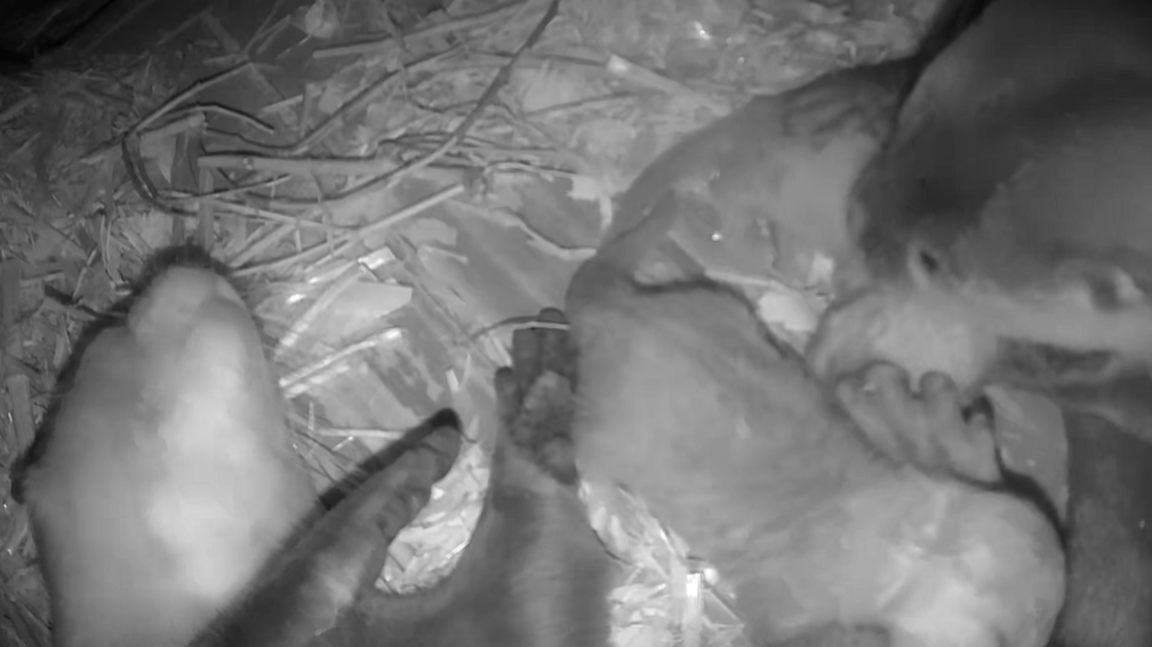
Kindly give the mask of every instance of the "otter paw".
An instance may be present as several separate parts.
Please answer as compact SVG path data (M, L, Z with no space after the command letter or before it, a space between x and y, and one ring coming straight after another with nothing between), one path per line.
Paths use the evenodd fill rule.
M572 386L575 365L563 314L554 309L544 309L536 319L542 326L531 326L513 332L512 366L500 369L496 375L496 388L498 403L507 440L525 457L562 483L573 484L577 477L571 434L572 417L574 408Z
M876 363L837 384L836 396L876 449L901 463L913 464L930 471L940 471L983 483L997 482L1001 476L996 444L992 429L990 412L979 411L967 416L958 388L951 379L940 373L927 373L921 380L918 394L911 392L906 372L892 364Z

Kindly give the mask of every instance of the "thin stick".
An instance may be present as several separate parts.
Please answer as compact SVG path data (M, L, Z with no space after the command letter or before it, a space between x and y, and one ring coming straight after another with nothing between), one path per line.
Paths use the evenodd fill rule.
M238 42L226 28L219 21L214 12L210 11L202 12L201 19L201 24L220 42L226 53L242 55L243 52Z
M377 429L361 428L334 428L320 427L312 430L316 435L323 437L354 438L365 439L399 440L408 432L407 428L390 430L381 428Z
M139 134L141 146L153 145L155 139L162 139L189 130L202 127L205 123L203 114L199 112L195 112L162 126ZM102 158L119 150L125 136L121 136L100 146L90 152L85 154L77 160L80 164L89 164L101 161Z
M123 15L112 25L85 48L85 53L90 53L96 49L106 38L123 27L127 23L153 4L156 0L137 0L135 5Z
M23 345L18 330L19 307L23 264L20 260L8 260L0 265L0 317L5 333L3 337L3 351L18 364L23 358ZM24 371L10 369L4 377L11 407L10 413L17 445L14 449L21 453L32 444L35 433L34 419L32 411L30 381L28 375Z
M361 272L358 267L339 280L332 283L318 296L314 302L281 337L273 353L274 359L281 359L285 353L297 344L301 338L303 333L315 320L321 313L327 311L341 293L354 283L360 279Z
M531 2L520 1L500 6L487 11L468 15L444 21L412 32L404 37L405 43L410 47L421 40L430 39L454 32L486 27L493 23L510 21L512 17L524 10L528 10ZM369 53L395 46L395 40L391 35L377 40L335 46L316 50L313 54L313 58L320 59L348 55Z
M385 189L397 183L403 177L436 161L461 140L508 80L515 65L522 55L538 41L546 28L558 13L559 0L552 0L545 14L521 46L500 70L468 115L439 147L427 155L395 171L358 186L356 191L365 191L377 187ZM467 190L463 184L456 184L440 191L435 194L388 217L354 232L346 234L335 241L320 243L291 256L275 261L239 270L236 275L241 276L266 271L274 271L312 257L335 246L335 250L328 254L327 259L343 253L366 236L389 228Z
M404 334L401 328L390 327L361 341L349 345L287 375L279 382L285 397L291 399L305 392L314 385L319 383L321 379L329 374L329 369L338 363L360 352L374 347L386 342L391 342L400 338Z
M260 115L266 115L282 111L302 101L303 97L302 95L295 95L295 96L287 98L263 107L259 112Z
M248 114L240 110L227 106L216 104L192 104L188 109L214 113L233 118L249 126L266 134L275 134L274 127L254 116Z
M350 175L362 175L378 173L393 169L398 164L390 158L370 159L348 159L264 157L253 155L218 154L201 156L198 164L203 168L219 168L281 172L301 176L306 176L316 173Z
M271 47L277 37L291 26L291 17L286 15L272 26L266 33L261 35L262 42L256 49L254 53L257 56L263 56L266 50Z
M39 22L37 26L26 30L23 34L25 38L21 44L20 49L25 49L37 39L57 17L64 11L69 8L68 3L57 3L54 9L46 14Z
M178 26L166 33L157 41L156 46L160 47L166 44L194 24L200 21L203 14L211 9L205 8L191 16Z
M199 240L202 249L211 252L214 240L214 221L213 204L207 200L198 202ZM202 168L199 172L199 190L209 192L213 190L214 179L211 170Z
M244 48L244 51L250 51L253 44L262 38L265 34L272 20L280 11L285 0L276 0L270 11L268 11L264 19L258 27L249 41ZM286 15L277 20L277 25L282 21L287 20L288 16Z
M351 100L340 107L310 134L294 145L289 153L295 155L305 152L333 131L342 126L349 115L365 108L387 90L394 90L396 79L406 78L405 73L421 69L455 54L461 48L457 46L408 65L403 69L396 71L375 82Z
M535 27L526 40L505 65L501 68L496 77L478 101L476 107L457 128L444 148L445 152L451 141L461 139L478 118L483 109L492 102L498 92L508 81L515 65L526 51L536 44L546 28L558 13L559 0L552 0L545 14Z
M121 140L120 147L125 168L134 189L149 206L161 212L182 216L197 216L172 205L165 204L159 199L154 185L144 170L138 166L135 155L139 151L141 132L184 101L207 88L224 81L245 70L249 63L246 62L207 79L198 82L166 102L130 129Z
M251 63L245 62L220 73L197 82L162 105L135 125L132 129L135 133L139 133L183 102L209 88L230 79L243 71Z
M270 188L290 180L292 176L285 174L264 180L254 182L247 184L240 184L230 188L205 193L201 192L195 194L171 190L167 193L172 197L188 201L192 201L204 199L222 199L262 188Z
M205 126L206 121L202 112L197 111L179 119L168 123L160 127L142 134L140 140L141 144L146 146L151 145L160 140L166 139L188 131L199 130Z
M238 252L231 260L229 264L235 267L242 267L268 250L272 249L299 229L295 226L284 224L266 234Z
M319 222L242 204L232 202L210 197L195 197L190 200L208 205L233 214L283 224L292 225L298 228L315 229L329 229L330 226Z
M342 252L366 236L388 229L398 223L413 217L438 204L446 201L466 191L466 187L461 184L455 184L399 211L377 222L365 226L353 232L346 233L332 241L324 241L291 256L274 261L238 270L235 274L239 277L269 271L274 271L313 257L337 245L337 253Z
M426 167L438 160L461 141L483 111L492 103L500 89L507 83L516 64L525 52L537 42L547 26L557 16L559 0L552 0L545 14L522 45L499 71L471 111L443 143L425 156L382 176L365 182L337 197L326 199L324 204L351 199L355 195L374 190L387 190L415 171Z

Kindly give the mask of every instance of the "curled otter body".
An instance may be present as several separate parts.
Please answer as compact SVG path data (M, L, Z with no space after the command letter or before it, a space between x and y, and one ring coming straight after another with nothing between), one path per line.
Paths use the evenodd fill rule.
M686 539L696 553L714 563L735 588L739 609L755 644L779 645L888 644L900 646L995 645L1005 637L1014 645L1044 645L1063 597L1063 555L1051 522L1027 501L940 472L907 465L876 450L840 402L806 372L801 358L771 337L743 298L702 279L667 285L643 285L635 279L636 268L666 232L680 210L674 190L655 191L640 181L621 198L620 223L593 258L576 271L565 302L579 354L579 415L574 436L581 470L588 478L624 484L644 499L655 515Z

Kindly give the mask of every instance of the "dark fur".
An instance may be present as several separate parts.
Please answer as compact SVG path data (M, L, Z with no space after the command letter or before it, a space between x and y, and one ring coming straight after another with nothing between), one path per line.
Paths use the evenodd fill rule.
M497 373L496 386L502 424L496 443L488 491L477 527L455 570L444 581L425 592L402 597L379 594L365 601L334 643L338 645L391 644L419 647L591 647L607 644L609 631L608 594L611 584L611 561L589 524L584 507L577 494L578 479L571 447L572 397L568 385L574 375L565 331L546 329L517 330L513 339L513 366ZM540 320L556 322L558 313L545 311Z
M1127 204L1145 202L1147 179L1137 172L1131 178L1115 171L1139 171L1145 167L1121 147L1126 139L1144 142L1150 124L1144 120L1152 87L1152 5L1141 0L994 1L959 3L957 36L940 48L910 93L890 144L860 178L856 190L861 218L854 222L876 292L903 293L893 304L931 292L940 304L955 297L956 311L1000 341L976 370L962 369L976 386L984 380L1001 380L1048 393L1064 408L1070 447L1072 523L1067 527L1070 579L1063 621L1053 641L1063 647L1142 647L1152 643L1152 541L1135 524L1149 518L1152 492L1144 475L1152 471L1152 452L1136 438L1151 439L1148 378L1145 365L1150 348L1147 299L1152 219ZM817 363L828 364L824 350L843 340L839 351L852 360L839 366L844 371L879 354L898 362L892 351L905 352L910 363L923 362L915 339L877 352L862 331L871 327L904 327L896 306L869 319L849 321L814 344ZM1042 176L1038 185L1026 182L1053 160L1070 160L1078 174ZM1037 302L1035 296L1077 289L1085 295L1083 303ZM1090 162L1077 161L1065 152L1096 145ZM1011 208L998 210L994 198L1006 190L1015 191ZM1134 299L1124 291L1124 274L1143 292Z
M191 644L195 647L292 647L322 640L324 645L340 644L332 641L349 622L355 622L355 605L372 592L393 539L412 520L429 499L432 485L447 474L459 451L461 440L459 419L455 413L445 409L370 460L356 476L358 486L287 549L270 560L244 597L214 622ZM336 627L332 635L324 634Z
M1068 436L1070 461L1069 480L1069 562L1068 599L1051 647L1143 647L1152 644L1152 537L1152 444L1138 440L1132 432L1098 416L1066 409L1065 422ZM1145 389L1144 409L1152 400L1152 390ZM1150 431L1145 421L1144 436Z
M1108 352L1115 356L1101 377L1108 380L1125 371L1125 363L1152 361L1152 310L1147 295L1152 286L1152 222L1139 207L1152 198L1142 173L1144 152L1152 138L1152 125L1147 117L1152 101L1152 7L1141 0L998 0L959 4L959 22L959 35L938 51L908 95L891 142L857 182L854 224L871 278L886 285L914 284L924 289L957 295L975 325L1002 339L1064 347L1075 352ZM1017 363L1011 355L1026 344L1008 344L985 361ZM1085 378L1075 371L1060 378L1075 381Z
M883 624L887 618L845 616L825 584L837 576L857 583L885 566L843 552L853 535L888 536L878 509L931 492L956 493L963 504L954 511L957 533L982 532L981 527L1018 535L1000 545L990 536L954 540L964 547L989 542L993 552L1012 546L1024 549L996 560L1007 569L976 585L1005 601L1005 606L974 623L1015 633L1014 639L1033 645L1055 614L1054 597L1060 589L1059 548L1050 524L1035 510L1011 497L992 494L943 477L921 488L918 473L874 452L841 407L807 374L800 359L771 337L743 297L701 280L657 287L637 282L636 269L668 230L679 211L675 190L643 175L620 201L619 220L599 252L575 273L566 300L580 354L580 422L576 438L580 465L587 478L616 481L645 499L652 512L688 541L694 551L715 564L737 591L741 613L754 640L771 644L787 641L814 645L883 644L887 637L875 627L837 626L841 622ZM822 591L799 603L782 591L794 584L799 589ZM842 503L848 508L877 506L877 516L834 513ZM1017 604L1026 599L1045 609L1033 622ZM1022 526L982 525L1003 512ZM1041 583L1046 590L1034 596L1014 587Z
M389 543L427 499L431 483L444 475L459 444L455 414L446 413L428 423L414 441L450 447L428 453L413 442L392 449L411 465L397 473L381 472L353 491L304 536L300 543L272 562L247 597L201 637L196 646L290 647L315 644L327 647L400 644L411 647L593 647L607 644L610 561L592 530L576 490L578 483L569 434L572 406L568 385L573 368L564 331L528 329L515 332L513 347L514 365L497 373L496 386L501 421L484 508L472 538L451 575L425 592L400 596L383 594L373 588ZM411 468L412 461L430 459L435 467ZM555 313L541 313L541 320L555 320Z
M558 374L573 378L565 333L532 330L516 333L514 367L497 375L497 387L502 419L487 498L476 534L449 579L425 593L400 597L382 595L373 588L391 541L427 500L432 482L444 476L459 446L459 422L453 412L444 412L364 467L373 477L352 476L352 493L273 556L245 594L202 632L195 645L257 645L269 647L310 644L339 645L388 644L392 639L444 647L461 645L586 647L607 643L610 561L591 528L576 490L578 482L569 434L571 398L566 381L553 379ZM206 256L186 249L172 251L145 272L147 285L173 267L212 267ZM30 475L38 472L45 461L60 461L49 434L29 460ZM42 545L43 568L68 580L54 551ZM40 502L55 485L32 481L30 500ZM133 530L90 527L69 541L89 541L98 533ZM122 317L112 318L94 333L117 334ZM132 410L105 405L113 417L119 415L131 427ZM126 640L135 640L139 632L132 626L119 627ZM136 485L146 491L151 482L140 475ZM136 360L126 352L121 358L127 367ZM96 386L81 372L82 387ZM131 385L117 385L131 399ZM129 480L136 473L125 463ZM119 498L103 505L119 505Z

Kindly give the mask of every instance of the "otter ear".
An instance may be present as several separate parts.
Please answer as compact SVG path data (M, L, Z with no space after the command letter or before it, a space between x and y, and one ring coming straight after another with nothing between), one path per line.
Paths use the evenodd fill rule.
M1111 294L1114 298L1114 302L1118 308L1135 306L1146 299L1145 291L1137 283L1133 276L1120 268L1112 268L1111 277Z
M914 284L920 286L926 286L935 283L944 278L947 270L945 256L922 239L908 242L905 260L907 272L912 279Z
M1105 311L1121 310L1136 306L1146 300L1146 294L1132 274L1110 263L1091 260L1077 260L1063 264L1057 272L1057 279L1062 288L1081 297L1085 305L1094 309Z

